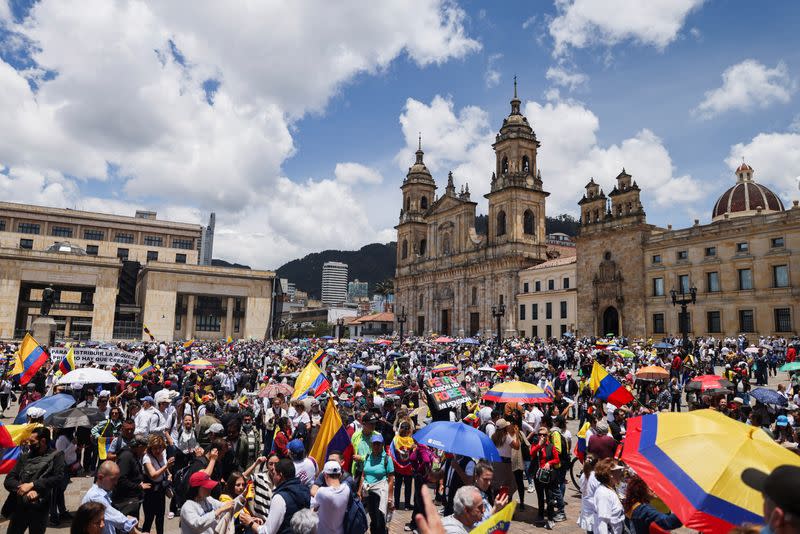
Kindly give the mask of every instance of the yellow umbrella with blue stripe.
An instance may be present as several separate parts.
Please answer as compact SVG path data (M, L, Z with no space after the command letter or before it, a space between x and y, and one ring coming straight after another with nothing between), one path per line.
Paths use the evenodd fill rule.
M760 493L744 484L741 478L742 472L749 467L768 473L780 465L800 465L800 457L777 444L760 428L743 424L716 411L706 409L682 413L663 412L629 419L622 458L654 491L657 495L681 520L685 527L707 533L727 533L735 526L745 523L762 523L763 497Z

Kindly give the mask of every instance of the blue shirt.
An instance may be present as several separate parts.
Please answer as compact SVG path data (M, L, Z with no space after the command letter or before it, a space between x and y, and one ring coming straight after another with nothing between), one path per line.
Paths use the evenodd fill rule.
M105 522L102 534L116 534L117 529L121 530L129 533L138 522L136 518L129 518L114 508L111 501L109 492L100 487L95 482L81 500L81 505L90 502L96 502L105 506L104 520Z
M366 459L364 465L364 481L368 484L374 484L386 478L390 474L394 474L394 467L392 459L384 452L383 452L380 457L375 457L371 452Z

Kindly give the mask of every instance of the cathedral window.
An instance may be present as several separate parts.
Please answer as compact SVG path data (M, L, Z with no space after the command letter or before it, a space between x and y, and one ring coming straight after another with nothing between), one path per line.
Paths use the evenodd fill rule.
M478 303L478 288L473 286L471 290L471 305L476 306Z
M401 249L401 258L405 260L408 256L408 244L407 240L403 240Z
M419 308L422 308L424 304L424 297L421 293L419 296Z
M410 207L411 201L410 197L407 197L405 203L405 209L406 211L410 211Z
M506 234L506 216L505 212L501 210L497 215L497 222L496 235L501 236Z
M441 250L443 255L447 255L451 253L450 238L451 237L447 234L446 233L443 237Z
M426 210L428 207L428 200L426 196L422 196L420 201L420 205L421 209Z
M508 159L507 157L503 157L501 167L501 173L503 174L507 174L509 170L509 166Z
M522 161L522 169L523 173L527 174L530 170L530 166L528 156L523 156Z
M523 229L525 234L530 235L534 235L534 218L532 210L526 210L523 215Z
M421 239L419 243L419 255L423 257L426 253L426 247L427 243L426 239Z

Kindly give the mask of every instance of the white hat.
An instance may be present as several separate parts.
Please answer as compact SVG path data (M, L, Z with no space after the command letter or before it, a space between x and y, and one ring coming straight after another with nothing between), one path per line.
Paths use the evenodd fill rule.
M108 390L103 390L97 395L100 397L110 397L110 391Z
M337 461L328 460L324 465L323 469L323 473L327 475L339 475L343 472L341 466Z
M45 416L46 412L44 409L34 406L27 410L26 414L29 418L34 419L40 418Z

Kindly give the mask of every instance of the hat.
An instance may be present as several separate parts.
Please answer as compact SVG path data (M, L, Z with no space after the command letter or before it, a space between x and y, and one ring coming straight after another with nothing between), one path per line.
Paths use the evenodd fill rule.
M110 391L108 390L103 390L97 395L101 398L108 397L110 397Z
M376 424L379 420L378 416L375 414L370 412L370 413L365 414L362 419L362 423L367 424Z
M219 423L213 423L205 432L205 434L220 434L224 433L224 427Z
M152 396L148 395L141 399L142 403L146 401L152 404L153 402L154 404L154 399Z
M776 420L776 424L777 426L782 427L788 426L789 423L788 418L786 415L779 415Z
M35 388L35 384L33 383L28 383L26 387L28 389L33 389Z
M286 445L289 451L294 454L298 454L304 452L305 448L303 442L299 439L293 439Z
M780 465L769 474L753 468L747 468L742 472L741 479L746 485L760 492L768 497L786 512L794 514L800 514L800 500L796 499L800 491L800 467L793 465Z
M371 439L371 443L384 443L384 439L383 436L379 433L374 433Z
M214 489L218 483L210 478L210 476L204 471L197 471L190 476L189 481L189 487L203 487L207 489Z
M510 423L504 419L501 418L496 421L495 425L498 430L502 430L507 427L510 426Z
M47 413L44 409L34 406L27 409L26 415L32 419L43 417Z
M139 437L134 437L127 443L128 447L132 449L138 447L147 446L147 440L143 438Z
M599 434L607 434L609 430L609 428L608 423L604 420L599 420L596 425L596 429Z
M341 465L335 461L327 461L324 465L323 469L323 473L327 475L341 475L342 471Z
M735 396L731 402L740 404L744 405L745 404L742 398L737 396L736 398Z

